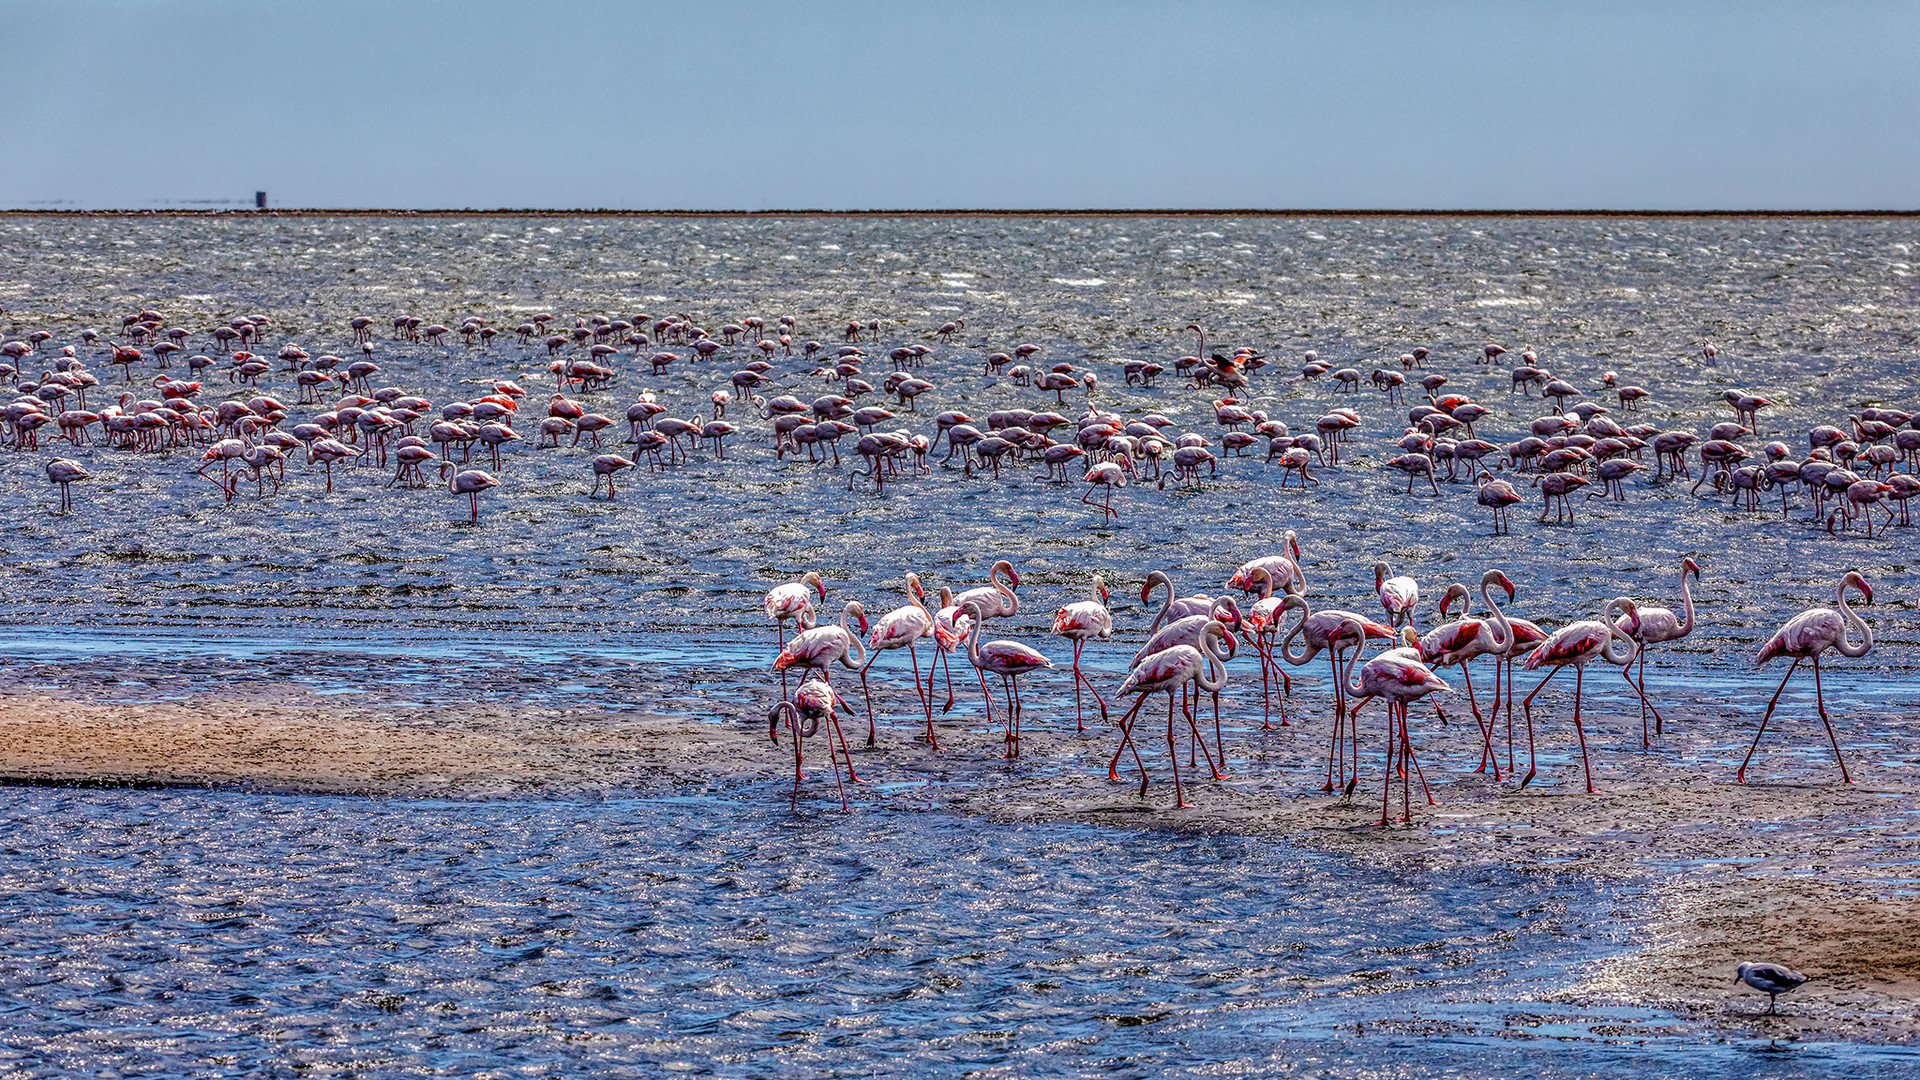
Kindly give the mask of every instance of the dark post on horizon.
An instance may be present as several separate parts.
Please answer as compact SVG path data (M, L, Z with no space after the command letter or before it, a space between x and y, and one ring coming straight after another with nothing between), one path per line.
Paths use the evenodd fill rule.
M256 209L265 209L267 205L267 193L264 191L256 191L255 196L255 203Z

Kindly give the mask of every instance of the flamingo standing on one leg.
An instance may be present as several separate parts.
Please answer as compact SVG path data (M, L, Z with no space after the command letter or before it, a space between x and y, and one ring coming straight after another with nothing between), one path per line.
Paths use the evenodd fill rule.
M1233 637L1222 622L1210 621L1200 635L1200 647L1180 644L1152 653L1135 666L1117 694L1136 693L1140 695L1134 706L1121 718L1122 750L1131 746L1141 773L1141 796L1147 791L1148 777L1131 738L1131 727L1148 698L1154 693L1165 692L1168 697L1167 741L1174 774L1177 807L1186 808L1178 767L1176 741L1174 728L1175 692L1192 682L1205 692L1217 692L1226 682L1225 662L1233 655ZM1193 714L1189 709L1185 715L1194 739L1201 742ZM1110 768L1110 778L1117 778Z
M1872 650L1873 640L1871 629L1848 605L1846 593L1849 587L1857 588L1866 604L1872 604L1872 590L1862 575L1850 570L1843 577L1837 589L1837 610L1824 607L1811 608L1792 618L1771 637L1759 653L1757 664L1763 665L1775 657L1790 656L1793 661L1770 702L1754 740L1736 775L1737 782L1745 783L1745 772L1788 680L1802 661L1811 659L1814 667L1818 710L1831 742L1845 782L1852 783L1825 707L1820 675L1820 653L1832 648L1847 658L1862 658ZM1849 624L1860 634L1858 645L1848 643L1846 632Z
M1437 691L1450 692L1452 688L1417 658L1415 649L1393 649L1371 659L1362 666L1359 681L1345 686L1346 693L1355 698L1348 717L1357 727L1357 715L1366 702L1377 696L1387 701L1388 721L1381 826L1388 825L1391 780L1396 770L1395 757L1398 749L1403 790L1403 822L1411 822L1410 789L1406 772L1409 764L1420 781L1430 806L1434 802L1412 750L1407 721L1408 706L1413 701ZM1358 620L1345 620L1339 636L1357 638L1365 632ZM1349 672L1359 651L1345 661Z
M1520 786L1524 788L1536 775L1535 750L1531 705L1533 699L1566 665L1576 668L1576 689L1574 721L1580 745L1588 793L1595 792L1581 718L1581 707L1584 666L1597 656L1621 667L1633 662L1639 645L1616 624L1610 615L1617 609L1632 615L1635 609L1633 601L1624 597L1617 597L1607 602L1598 620L1584 620L1571 623L1552 634L1528 656L1525 666L1529 671L1548 666L1552 669L1523 701L1529 740L1530 768ZM1617 653L1613 645L1617 641L1625 647Z
M1092 598L1065 606L1058 610L1052 625L1052 633L1073 641L1073 666L1077 731L1085 732L1081 684L1095 697L1104 724L1109 718L1104 700L1079 666L1085 642L1093 638L1109 638L1112 634L1112 616L1106 605L1109 594L1102 577L1096 575L1093 580Z
M1692 557L1683 559L1679 575L1679 589L1682 597L1684 617L1677 617L1671 609L1660 607L1638 607L1636 616L1621 628L1638 643L1637 676L1623 667L1622 674L1640 697L1642 709L1643 749L1651 745L1646 720L1650 711L1655 721L1653 734L1663 734L1664 719L1646 697L1644 683L1644 666L1647 646L1686 637L1694 628L1694 606L1688 583L1689 572L1697 581L1700 569Z
M860 669L863 690L867 687L867 670L883 651L905 648L909 653L913 669L913 685L925 711L926 734L929 744L936 750L940 748L934 733L929 695L922 692L917 662L917 641L933 635L933 617L924 604L925 593L917 573L908 573L904 579L908 605L889 612L875 622L867 643L870 655ZM871 708L869 690L869 746L875 745L875 723Z
M983 613L978 599L969 599L962 608L973 620L976 630L968 636L968 658L979 676L990 725L993 720L990 693L983 678L987 672L1001 676L1008 707L1008 715L1005 722L1006 758L1017 757L1019 752L1021 705L1018 688L1018 677L1035 670L1052 669L1052 663L1034 649L1009 640L997 640L981 644Z

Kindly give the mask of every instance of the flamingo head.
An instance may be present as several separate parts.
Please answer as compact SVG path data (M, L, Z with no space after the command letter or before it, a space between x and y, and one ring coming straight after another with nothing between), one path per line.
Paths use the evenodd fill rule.
M826 596L826 589L818 572L810 571L802 577L802 583L813 587L824 602Z
M916 598L924 602L926 595L923 587L917 574L909 573L907 577L910 589Z
M1440 602L1439 611L1442 618L1448 616L1451 605L1457 600L1465 600L1469 595L1466 587L1458 583L1452 583L1447 589Z
M1692 573L1697 580L1700 575L1700 569L1696 561L1690 556L1683 559L1683 571Z
M1869 604L1873 603L1873 594L1870 586L1862 575L1856 571L1849 571L1843 578L1841 585L1843 591L1848 584L1854 586L1861 594L1865 603Z
M1157 570L1149 573L1142 586L1140 595L1142 605L1150 602L1151 592L1157 585L1166 584L1171 589L1169 580L1164 572Z
M1516 594L1516 587L1509 577L1501 570L1490 570L1483 579L1483 583L1490 583L1499 585L1505 590L1509 603L1513 600Z

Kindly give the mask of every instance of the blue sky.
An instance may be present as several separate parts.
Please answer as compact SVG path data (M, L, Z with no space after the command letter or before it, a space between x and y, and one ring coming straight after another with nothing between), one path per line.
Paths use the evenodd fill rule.
M0 38L11 45L0 105L9 165L0 171L0 207L151 207L245 199L263 187L277 206L721 208L1322 207L1920 208L1920 4L1194 3L782 3L760 0L691 3L134 0L0 0Z

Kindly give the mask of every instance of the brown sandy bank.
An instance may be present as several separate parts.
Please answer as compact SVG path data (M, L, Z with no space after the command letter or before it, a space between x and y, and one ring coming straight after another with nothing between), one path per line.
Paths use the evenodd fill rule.
M1146 749L1154 783L1144 799L1134 783L1110 784L1102 768L1115 743L1111 733L1030 731L1019 763L1000 762L990 733L948 725L948 752L935 755L898 727L855 756L866 777L891 783L856 788L854 806L934 806L990 818L1261 835L1365 859L1445 869L1495 867L1644 882L1622 923L1645 928L1645 946L1563 991L1570 1002L1653 1002L1757 1036L1895 1041L1920 1040L1920 907L1909 879L1920 860L1920 841L1909 821L1920 792L1867 775L1852 787L1822 779L1736 786L1681 754L1605 754L1602 794L1585 795L1577 767L1554 769L1524 791L1461 770L1478 740L1459 728L1428 736L1421 751L1440 806L1416 805L1416 825L1379 829L1378 763L1364 757L1361 791L1351 802L1312 791L1320 737L1301 729L1228 736L1230 781L1192 781L1189 810L1173 810L1163 743ZM556 709L368 707L303 696L266 694L232 700L132 705L0 696L0 778L35 783L231 786L270 791L476 798L569 795L607 789L659 789L679 781L790 776L791 749L769 744L751 715L716 723ZM1817 977L1773 1018L1758 1018L1765 998L1732 984L1733 967L1748 958L1788 962ZM808 740L810 779L800 797L829 807L834 794L822 740Z

